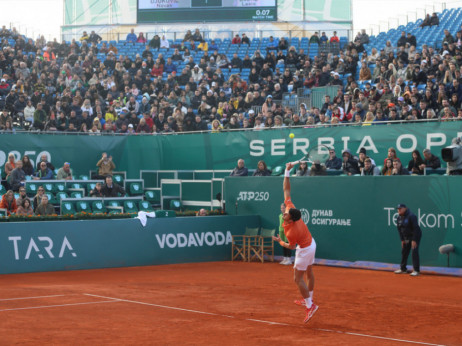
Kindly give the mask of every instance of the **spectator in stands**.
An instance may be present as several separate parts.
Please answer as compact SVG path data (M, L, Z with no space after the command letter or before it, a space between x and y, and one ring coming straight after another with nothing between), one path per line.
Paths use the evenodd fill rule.
M234 44L239 44L237 45L241 44L241 39L239 35L240 34L236 34L234 38L232 39L231 43Z
M12 213L16 213L17 209L17 206L16 201L14 198L14 193L12 190L8 190L2 197L0 203L0 208L5 209L6 209L7 214L9 217Z
M414 150L412 153L412 159L409 161L407 169L412 175L423 175L424 173L424 169L422 169L422 165L424 165L424 161L422 159L418 150Z
M390 147L387 152L388 154L388 155L384 160L384 166L385 164L387 159L389 159L393 160L398 159L397 156L396 150L392 147Z
M137 37L135 33L133 28L132 28L126 38L126 41L130 43L135 43L137 41Z
M200 209L196 215L197 216L207 216L207 212L206 210L202 208L203 209Z
M161 41L159 36L156 34L151 40L148 45L154 49L159 49L161 45Z
M309 43L312 44L320 44L320 41L319 34L320 33L316 32L310 37Z
M380 171L378 167L375 166L370 158L366 158L364 162L364 167L361 172L361 176L376 176L380 175Z
M262 160L260 160L257 165L257 168L254 173L253 176L270 176L272 171L268 170L266 163Z
M55 167L54 166L51 162L48 161L48 158L46 154L43 154L39 163L37 163L36 171L37 169L38 171L41 167L41 164L42 162L46 163L47 168L48 168L53 171L54 171Z
M431 153L430 149L424 149L423 152L424 158L423 163L419 166L420 170L425 171L425 168L437 169L441 167L441 163L439 158Z
M166 38L165 35L163 35L161 40L160 41L160 48L164 48L168 49L170 46L169 42Z
M436 13L437 12L434 12L431 17L430 27L431 26L438 26L439 24L439 18Z
M237 165L237 166L230 174L230 176L248 176L248 170L245 166L245 163L243 159L239 159Z
M391 176L393 173L393 160L389 158L387 158L381 172L381 175L386 176Z
M47 163L42 161L41 163L40 161L40 167L37 171L34 178L32 179L37 180L52 180L53 178L53 171L49 168L47 167Z
M102 41L102 39L99 35L94 32L96 31L91 31L91 33L88 40L91 43L100 43L98 42Z
M92 177L94 179L104 179L108 176L112 177L113 171L116 167L112 159L112 156L108 156L106 152L102 152L102 158L98 161L96 165L98 168L98 174Z
M397 158L393 159L393 166L392 175L409 175L409 171L406 168L402 167L401 161Z
M340 41L336 31L334 31L332 36L330 38L330 43L339 43Z
M17 205L19 206L21 205L23 200L27 198L26 190L24 186L23 186L19 188L19 196L16 200Z
M35 211L35 214L38 215L51 215L55 214L55 210L53 206L49 202L48 197L45 193L41 198L41 202L40 203Z
M340 158L336 157L335 149L334 148L330 148L329 151L329 158L325 163L326 168L329 169L333 169L338 170L342 168L342 161Z
M44 130L45 126L45 123L47 119L47 114L43 108L43 105L40 101L37 105L37 108L34 113L34 119L33 124L35 128L40 130Z
M402 31L401 33L401 37L398 39L397 43L397 47L406 47L407 39L405 31Z
M205 40L201 40L199 45L197 46L197 50L200 50L206 52L209 50L208 44Z
M296 172L296 176L308 176L310 175L310 171L309 169L306 161L301 161L299 165L299 167Z
M10 153L8 156L8 160L5 164L4 169L5 176L5 180L8 181L10 180L10 176L12 172L15 168L16 164L15 162L15 158L14 154Z
M21 159L16 162L15 168L11 173L10 179L9 183L13 191L18 191L22 185L23 186L26 179L26 176L22 168L23 165Z
M409 43L410 46L417 47L417 44L416 37L409 32L407 34L406 42Z
M323 165L321 165L320 160L314 160L310 170L309 176L325 176L327 175L327 171L325 166Z
M39 186L37 190L37 194L34 197L33 202L33 204L34 214L36 210L41 201L41 199L44 194L44 188L41 186Z
M102 190L102 184L99 182L97 182L94 189L90 190L90 194L89 192L90 197L104 197Z
M123 198L125 196L125 192L124 188L117 184L113 182L112 176L110 175L109 175L105 177L105 184L102 188L101 191L104 197L119 197L119 193Z
M455 42L454 38L449 31L450 30L445 29L444 32L445 36L444 34L443 40L444 42L442 43L447 43L448 45Z
M287 50L288 48L288 44L284 37L281 37L278 44L278 50Z
M194 42L195 41L198 42L202 41L202 36L199 29L197 28L196 28L192 38Z
M141 43L145 44L146 42L146 38L144 36L143 32L140 32L136 40L137 43Z
M349 149L345 149L342 153L343 161L342 165L343 171L343 173L349 175L349 176L359 174L360 172L358 166L358 162L352 155L350 150Z
M31 201L27 197L22 199L21 200L20 204L18 201L19 199L18 197L17 203L18 207L15 215L28 216L34 215L34 213L33 209L31 205Z
M182 42L188 42L192 39L192 35L191 30L187 30L187 33L186 33Z
M89 36L86 31L83 31L83 33L79 40L82 42L84 41L88 41L89 40Z
M70 163L69 162L65 162L63 166L58 170L56 179L59 180L73 180L73 173L70 167Z
M245 44L250 45L250 41L248 37L247 37L245 33L243 33L242 36L241 40L241 44Z
M329 42L329 38L327 37L325 32L322 32L320 39L319 37L320 44L327 44L325 43Z

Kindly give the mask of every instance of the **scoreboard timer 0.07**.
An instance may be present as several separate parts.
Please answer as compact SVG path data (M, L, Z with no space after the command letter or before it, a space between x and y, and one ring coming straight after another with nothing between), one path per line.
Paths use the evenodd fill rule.
M198 22L202 21L213 22L240 21L277 21L277 11L276 0L138 0L137 15L137 19L138 23L168 22Z

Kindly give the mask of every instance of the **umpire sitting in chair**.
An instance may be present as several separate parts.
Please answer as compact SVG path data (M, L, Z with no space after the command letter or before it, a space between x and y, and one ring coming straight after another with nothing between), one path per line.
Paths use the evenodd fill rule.
M102 187L101 191L103 196L106 197L118 197L119 192L123 198L124 197L126 193L123 187L113 182L112 176L108 176L104 179L106 180L106 184Z

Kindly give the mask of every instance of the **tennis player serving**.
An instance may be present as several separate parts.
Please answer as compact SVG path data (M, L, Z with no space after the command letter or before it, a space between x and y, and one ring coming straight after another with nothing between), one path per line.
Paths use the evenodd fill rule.
M311 319L319 307L312 302L313 297L314 281L313 266L316 248L316 244L306 225L301 218L301 214L300 210L296 209L291 200L290 191L291 191L290 180L290 171L298 162L286 164L285 176L283 181L284 201L286 208L283 216L284 222L283 224L284 232L289 242L287 243L281 240L279 236L273 236L273 240L278 242L282 246L289 249L296 249L294 268L294 279L303 298L302 300L295 300L295 304L306 307L306 316L303 322L307 323ZM306 276L307 282L304 281Z

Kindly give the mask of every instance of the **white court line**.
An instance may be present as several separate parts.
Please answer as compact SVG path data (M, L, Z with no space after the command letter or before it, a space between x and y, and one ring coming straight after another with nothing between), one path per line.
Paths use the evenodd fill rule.
M86 305L93 304L110 303L114 303L118 301L112 300L110 301L102 301L92 302L74 303L70 304L54 305L43 306L31 307L16 308L6 309L0 309L0 312L5 311L14 311L21 310L38 309L45 308L62 307L67 306Z
M84 295L89 296L107 299L110 299L114 301L125 302L137 304L157 307L167 309L177 310L201 314L238 319L234 316L226 315L195 310L181 308L163 305L130 300L111 297L84 293ZM311 329L326 332L343 334L348 335L356 336L379 339L383 340L392 341L415 344L419 345L436 346L446 346L441 344L436 344L416 341L401 339L391 338L379 336L364 334L350 332L331 330L329 329L313 328ZM282 323L262 320L250 319L245 319L245 318L241 320L263 323L271 325L280 325L287 326L302 327L299 325Z
M12 298L4 299L0 299L0 301L8 301L17 300L34 299L46 298L53 297L60 297L72 295L74 294L67 294L65 295L56 295L42 296L26 297Z

